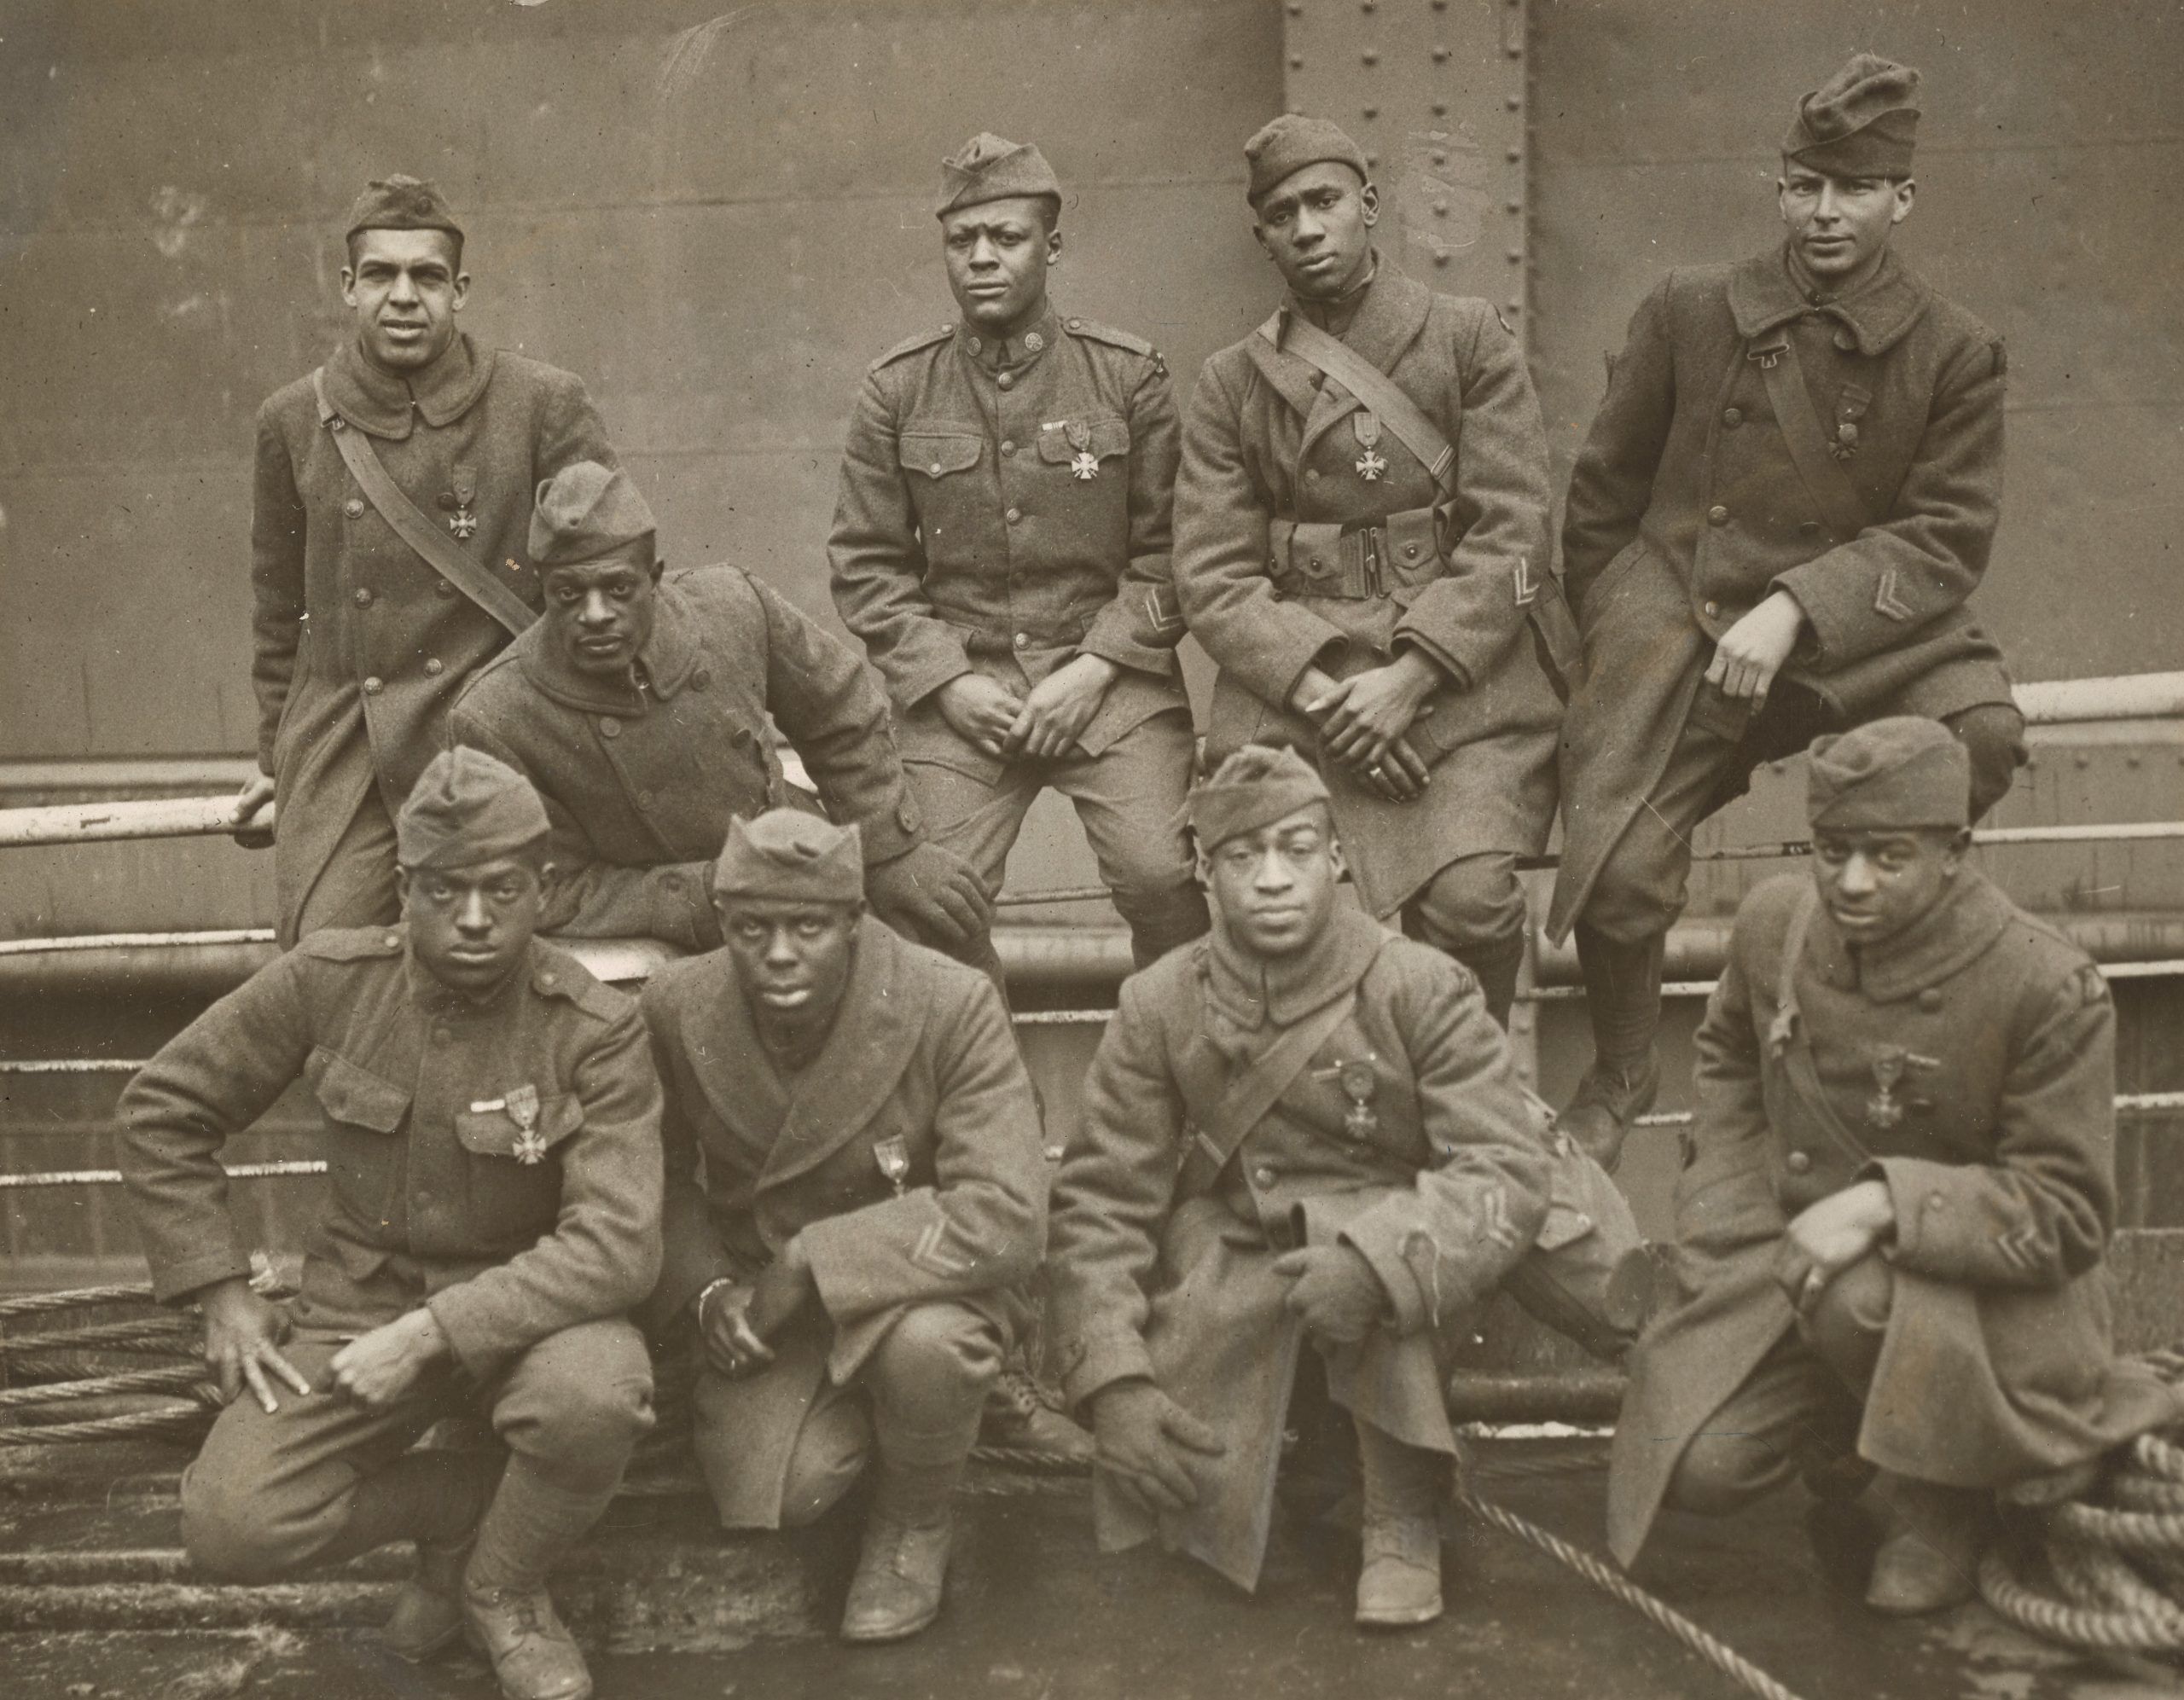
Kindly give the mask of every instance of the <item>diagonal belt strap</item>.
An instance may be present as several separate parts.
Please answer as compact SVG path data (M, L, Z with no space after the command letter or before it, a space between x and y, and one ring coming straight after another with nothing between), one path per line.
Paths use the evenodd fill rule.
M320 421L331 436L345 463L369 501L399 537L447 581L514 635L521 635L537 618L536 612L508 587L493 577L488 568L468 555L403 492L386 470L371 443L334 410L326 395L321 368L311 374Z
M1426 469L1445 496L1455 462L1454 450L1427 415L1391 379L1350 347L1300 316L1291 315L1284 338L1280 313L1258 327L1258 335L1301 358L1343 386L1385 423Z
M1211 1173L1217 1174L1252 1128L1257 1125L1327 1040L1336 1032L1357 1006L1357 995L1354 987L1282 1034L1228 1088L1196 1132L1193 1151L1209 1163Z
M1757 364L1786 445L1799 477L1838 542L1846 542L1872 523L1864 502L1842 467L1829 450L1793 345L1785 334L1774 342L1748 350L1747 357Z

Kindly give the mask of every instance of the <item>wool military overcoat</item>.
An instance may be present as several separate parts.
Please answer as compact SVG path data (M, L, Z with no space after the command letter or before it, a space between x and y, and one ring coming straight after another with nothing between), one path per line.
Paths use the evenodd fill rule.
M1095 757L1155 712L1188 707L1173 652L1184 630L1174 606L1169 553L1177 429L1166 366L1153 346L1131 334L1051 310L1014 343L1014 362L998 368L990 340L969 324L944 326L902 343L869 368L851 418L828 552L834 603L888 684L905 760L937 763L991 783L1004 765L966 742L940 717L932 696L951 679L974 670L1022 694L1079 654L1098 654L1122 670L1077 742Z
M2012 697L1998 651L1963 606L1985 572L2001 499L2005 356L1999 339L1888 255L1876 276L1850 296L1815 299L1792 281L1785 252L1737 264L1674 271L1640 305L1571 479L1563 536L1564 569L1583 637L1583 681L1569 704L1561 763L1564 849L1548 926L1558 939L1568 933L1605 860L1661 775L1702 693L1702 676L1727 630L1778 588L1796 597L1809 629L1781 675L1851 722L1883 711L1943 717ZM1815 414L1871 522L1851 536L1837 536L1789 455L1757 358L1783 339L1793 345ZM1746 710L1709 688L1702 707L1733 734Z
M1455 450L1454 493L1421 536L1393 540L1377 593L1347 600L1278 586L1270 528L1276 521L1361 527L1442 501L1430 472L1341 385L1258 332L1214 354L1201 370L1187 415L1176 500L1176 585L1189 628L1219 666L1206 744L1209 767L1243 744L1275 734L1308 752L1316 747L1311 728L1287 707L1299 678L1314 664L1339 678L1388 663L1397 643L1420 647L1448 677L1408 734L1432 773L1423 798L1405 806L1385 801L1333 762L1322 764L1354 879L1374 914L1391 916L1452 859L1478 852L1541 850L1553 818L1558 702L1531 638L1528 607L1552 569L1547 455L1540 415L1520 347L1486 302L1434 294L1383 259L1342 341L1386 374L1428 415ZM1361 429L1383 467L1369 480L1358 470L1368 450Z
M1246 1588L1255 1586L1265 1543L1282 1431L1301 1336L1272 1264L1283 1249L1342 1240L1363 1254L1388 1293L1390 1322L1359 1345L1327 1350L1330 1390L1356 1415L1413 1446L1454 1452L1443 1391L1449 1346L1537 1237L1549 1210L1549 1158L1545 1118L1519 1087L1504 1041L1467 970L1347 908L1299 958L1254 962L1217 933L1128 979L1086 1083L1082 1126L1056 1180L1050 1311L1066 1396L1081 1405L1114 1381L1147 1377L1222 1434L1228 1448L1190 1513L1165 1521L1162 1535ZM1352 996L1355 1002L1226 1161L1216 1164L1199 1140L1226 1092L1288 1030ZM1155 1533L1141 1516L1102 1490L1096 1503L1103 1545L1128 1546Z
M549 807L557 879L544 924L555 931L586 936L643 935L700 950L720 942L710 901L710 872L732 821L789 802L768 717L796 749L834 821L858 825L868 866L891 861L921 841L917 813L905 790L879 682L853 650L810 621L762 581L740 570L712 566L665 574L659 589L654 626L638 661L645 683L595 679L572 668L543 626L534 627L482 670L453 708L450 740L490 751L530 776Z
M253 520L253 679L259 711L258 760L277 784L276 873L284 938L369 786L376 784L391 817L443 741L445 711L470 676L508 641L508 632L402 541L365 497L321 420L308 377L279 390L258 412ZM379 370L346 342L322 368L327 398L340 419L367 438L394 483L462 548L535 609L543 597L526 544L537 484L576 461L614 461L603 426L577 377L537 362L480 347L460 334L439 360L406 382Z
M718 1276L749 1282L795 1237L809 1254L823 1314L793 1322L768 1369L726 1386L717 1404L732 1419L694 1436L702 1465L714 1448L728 1448L733 1463L707 1472L725 1525L775 1528L796 1433L823 1378L842 1384L858 1372L908 1307L944 1300L970 1306L1008 1332L1028 1319L1024 1287L1045 1250L1048 1180L1035 1099L999 995L985 976L907 941L867 916L839 1013L817 1058L786 1076L761 1042L729 956L721 951L670 966L648 984L642 1000L668 1104L664 1126L668 1182L665 1272L645 1314L662 1332Z
M1698 1111L1676 1194L1676 1292L1633 1353L1631 1387L1617 1427L1610 1490L1611 1546L1626 1564L1637 1555L1682 1451L1794 1321L1791 1301L1774 1277L1786 1224L1806 1208L1862 1178L1885 1181L1894 1207L1893 1302L1857 1441L1860 1454L1884 1470L1952 1487L1989 1487L2071 1465L2175 1413L2175 1396L2150 1375L2114 1360L2103 1260L2115 1223L2113 1008L2100 973L2082 953L1967 867L1941 903L1898 938L1853 951L1803 875L1782 875L1754 891L1738 915L1727 964L1698 1036ZM1786 981L1795 1007L1785 1012L1784 957L1804 905L1805 944Z
M438 982L408 954L401 928L319 931L207 1010L131 1081L120 1102L120 1157L158 1298L168 1302L251 1270L217 1154L227 1137L251 1125L295 1079L306 1078L329 1175L324 1203L309 1235L295 1320L315 1329L363 1332L422 1304L439 1320L463 1366L482 1380L550 1332L630 1313L653 1287L660 1267L659 1090L635 1001L599 983L571 956L540 943L495 996L477 1003Z

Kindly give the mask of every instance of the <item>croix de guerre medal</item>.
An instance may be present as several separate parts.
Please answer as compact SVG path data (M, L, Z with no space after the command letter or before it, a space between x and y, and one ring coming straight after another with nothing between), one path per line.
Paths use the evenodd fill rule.
M456 506L447 522L450 530L458 540L467 541L475 533L479 523L472 509L476 494L476 479L473 468L459 465L453 468L451 479Z
M529 1167L542 1163L547 1154L547 1144L537 1127L540 1105L539 1094L536 1086L528 1083L511 1090L507 1095L504 1110L519 1130L512 1153L519 1163Z
M1906 1113L1894 1094L1908 1070L1929 1070L1940 1067L1939 1060L1904 1050L1892 1048L1885 1051L1870 1065L1877 1089L1863 1107L1867 1125L1877 1131L1888 1132L1901 1124Z
M1075 453L1070 464L1072 476L1081 481L1089 481L1097 478L1099 471L1098 461L1089 451L1090 429L1089 424L1082 421L1070 421L1064 430L1066 438Z
M873 1149L875 1163L892 1187L896 1198L903 1198L909 1164L906 1144L901 1137L891 1137L876 1142Z
M1379 1131L1379 1118L1370 1105L1377 1089L1376 1054L1369 1054L1362 1059L1341 1062L1313 1071L1313 1079L1336 1082L1349 1104L1344 1117L1344 1132L1353 1140L1364 1141Z
M1367 482L1377 481L1387 472L1388 461L1376 452L1381 432L1380 421L1368 410L1362 410L1352 416L1353 432L1362 451L1354 465L1357 474Z

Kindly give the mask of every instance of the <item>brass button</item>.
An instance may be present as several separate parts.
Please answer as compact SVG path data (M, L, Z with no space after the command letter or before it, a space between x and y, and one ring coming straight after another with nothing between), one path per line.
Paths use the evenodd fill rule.
M1720 612L1718 602L1710 600L1704 603L1703 611L1707 617L1711 618L1717 617Z
M930 475L937 478L942 474L943 467L941 463L937 460L930 463L929 469Z
M1014 635L1014 642L1015 647L1021 649L1028 647L1031 641L1030 635L1022 631Z
M1726 525L1730 517L1729 511L1725 506L1716 505L1709 508L1707 518L1710 524L1716 526Z
M443 491L439 495L437 501L439 507L444 511L452 511L462 505L452 491Z
M351 497L344 503L344 513L351 519L361 518L364 511L365 504L361 499Z
M380 693L384 688L384 681L375 675L366 678L362 687L366 694L375 695Z
M701 666L693 675L690 681L690 688L694 691L703 691L708 688L712 682L712 676L709 669Z
M654 793L650 790L647 789L639 791L636 796L636 802L641 809L649 810L654 804Z
M663 890L671 892L678 893L682 891L683 883L682 877L679 873L670 870L663 873L660 882Z
M1917 995L1918 1007L1923 1011L1930 1012L1939 1010L1943 1003L1943 993L1937 988L1930 987L1921 990Z
M1305 479L1308 483L1316 483L1321 475L1316 467L1306 471Z
M1725 409L1722 417L1722 422L1725 427L1734 429L1740 426L1743 421L1744 415L1740 409L1732 406Z
M974 335L967 339L967 345L969 352L974 355L982 353L984 345L981 338Z
M1008 523L1013 524L1019 522L1022 516L1019 508L1012 505L1005 510L1005 518Z
M1812 1160L1809 1153L1802 1150L1790 1152L1786 1160L1786 1166L1792 1174L1804 1175L1809 1172L1812 1166Z
M1256 1185L1263 1188L1270 1187L1277 1178L1276 1171L1271 1166L1261 1165L1254 1169L1253 1177Z
M1408 542L1403 547L1403 553L1405 560L1414 560L1419 553L1419 546L1414 542Z
M434 1043L444 1046L451 1042L452 1036L450 1030L443 1026L435 1029L433 1035Z
M439 676L444 671L444 663L437 658L431 658L424 663L423 670L429 676Z
M601 717L599 723L601 733L609 738L618 737L622 728L621 722L619 718L612 716Z
M1040 333L1034 331L1026 334L1023 339L1025 348L1032 354L1042 351L1045 345L1043 337Z
M1924 1202L1925 1208L1930 1210L1937 1210L1944 1208L1945 1201L1943 1194L1937 1192L1929 1194Z
M442 599L452 599L457 593L453 584L444 579L436 579L436 592Z
M1013 388L1014 381L1014 374L1002 372L996 380L999 388L1005 392Z
M1005 456L1013 455L1015 451L1016 444L1012 439L1003 439L1000 444L1000 453Z
M352 599L357 606L363 607L370 606L374 600L374 593L369 588L359 588L353 592Z

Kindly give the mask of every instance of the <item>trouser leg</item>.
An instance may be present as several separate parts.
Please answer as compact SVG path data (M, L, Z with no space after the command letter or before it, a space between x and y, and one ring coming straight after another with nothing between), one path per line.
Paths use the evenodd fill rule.
M402 1539L435 1540L453 1538L477 1507L472 1467L460 1453L408 1453L427 1428L459 1402L459 1391L446 1377L434 1376L427 1389L377 1413L328 1391L301 1395L280 1386L278 1410L268 1414L247 1391L221 1413L198 1457L183 1474L181 1490L183 1539L195 1564L235 1581L264 1582ZM329 1364L341 1343L298 1336L282 1349L314 1387L330 1387Z
M1460 857L1443 867L1407 908L1405 930L1461 961L1478 979L1489 1011L1498 1024L1507 1029L1523 958L1527 909L1514 852L1492 851Z
M1158 712L1125 734L1098 756L1056 763L1051 782L1072 799L1113 902L1131 932L1134 963L1141 970L1176 947L1205 934L1210 924L1205 896L1195 879L1194 859L1183 819L1194 756L1194 734L1187 710Z
M1971 759L1972 776L1969 817L1977 823L2011 790L2016 772L2030 758L2024 740L2024 717L2013 704L1981 705L1944 717L1942 722L1965 745Z
M1800 1471L1827 1465L1855 1448L1859 1406L1836 1374L1795 1332L1785 1336L1693 1436L1679 1459L1663 1502L1676 1509L1709 1516L1726 1515L1784 1485Z
M858 1390L823 1383L799 1429L784 1477L780 1517L781 1528L804 1527L816 1521L841 1500L866 1469L874 1451L873 1424L865 1396Z
M925 819L929 839L961 857L976 871L990 893L998 894L1002 887L1008 857L1039 787L1027 763L1010 763L993 782L943 763L926 760L905 760L905 780ZM987 973L997 987L1006 990L1001 962L989 931L958 955L960 959Z

